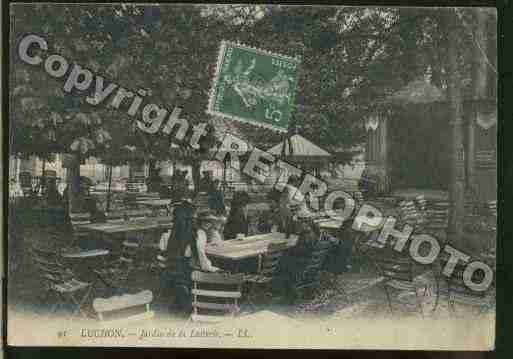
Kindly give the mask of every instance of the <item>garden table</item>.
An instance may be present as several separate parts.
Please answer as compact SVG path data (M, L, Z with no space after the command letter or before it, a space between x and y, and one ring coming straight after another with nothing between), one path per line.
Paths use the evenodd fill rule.
M106 249L81 250L77 249L79 250L74 250L68 251L61 253L61 257L68 259L77 259L96 258L109 255L110 251Z
M267 248L270 243L275 243L286 242L288 248L295 246L298 236L292 235L287 239L285 238L285 234L276 232L256 235L246 237L242 240L238 240L236 239L224 241L219 244L207 244L205 251L207 256L230 261L233 265L233 269L236 273L238 270L238 264L245 259L258 257L267 252Z
M112 234L125 233L138 232L162 228L169 228L172 224L172 217L164 216L159 217L154 217L134 220L118 222L96 223L86 224L77 226L77 228L88 231L103 234Z
M161 229L168 229L172 227L172 217L155 217L119 222L95 223L76 226L80 228L80 229L96 233L102 238L108 236L115 241L120 239L121 240L125 239L127 234L131 233L136 236L136 242L141 244L141 246L149 247L153 247L154 243L145 243L145 233ZM118 236L124 234L125 236Z
M61 253L62 258L69 261L74 272L78 269L81 277L85 277L86 281L90 280L89 277L94 271L100 263L104 263L100 265L106 265L107 261L107 257L110 255L110 251L106 249L96 249L86 250L78 248L70 248L70 249Z
M166 210L166 214L170 216L170 207L171 199L148 199L144 200L137 200L135 204L140 205L146 206L151 208L154 215L157 215L159 210L164 209Z

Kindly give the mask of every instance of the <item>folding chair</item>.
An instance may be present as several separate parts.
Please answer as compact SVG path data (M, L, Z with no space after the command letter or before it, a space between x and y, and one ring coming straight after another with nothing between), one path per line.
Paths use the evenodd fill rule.
M415 197L415 203L418 209L419 210L423 212L426 211L427 207L427 200L426 200L424 195L417 195L419 196Z
M144 219L151 216L152 213L151 210L143 209L141 210L137 209L133 209L131 210L127 210L125 213L125 214L128 218L130 221L135 220L139 220Z
M418 293L419 289L424 288L423 296L427 294L428 283L422 281L420 276L416 276L414 270L414 264L413 260L405 255L401 255L395 252L390 247L376 252L374 256L376 267L380 273L384 278L382 285L385 292L390 312L393 313L393 310L390 289L395 289L405 293L412 292L415 294L416 304L421 315L424 316L422 305L422 300Z
M427 210L427 219L424 229L429 232L433 232L437 233L441 231L445 231L448 225L450 203L446 201L438 201L430 204Z
M257 274L244 274L244 280L247 285L247 292L246 297L249 305L255 310L256 307L252 299L256 297L255 290L257 286L265 286L272 282L274 278L274 275L279 271L280 260L288 246L286 242L282 242L278 243L272 243L268 245L266 252L258 257L258 267ZM271 293L266 293L267 295Z
M448 307L451 314L456 314L456 303L478 308L478 314L482 314L492 307L494 304L493 296L490 294L492 290L478 292L472 290L465 285L463 277L463 274L466 267L460 263L457 263L451 276L447 277L442 274L442 270L447 264L449 258L440 258L440 269L439 278L445 278L447 286L445 290L438 288L438 296L447 298Z
M497 221L497 202L495 199L494 201L490 201L486 202L485 207L485 213L487 220L487 228L493 231L496 231Z
M141 244L136 242L124 241L121 246L121 253L119 258L109 263L104 268L93 270L99 280L109 289L123 289L130 275L134 271L140 245Z
M85 238L90 235L89 231L81 229L80 225L90 224L90 213L70 213L71 224L73 231L73 242L72 247L78 247L81 240Z
M302 264L301 268L294 276L292 286L293 293L292 301L303 297L307 290L318 290L321 286L321 282L320 278L321 270L327 257L329 249L333 246L329 241L318 241L315 250L311 252L309 256L301 259Z
M415 203L419 216L418 224L422 227L425 225L427 218L427 201L424 196L425 195L420 195L416 197L415 198Z
M69 320L73 319L76 315L80 314L87 319L87 314L83 311L83 307L90 296L92 288L91 283L84 282L77 279L72 271L61 264L58 259L60 254L57 251L32 247L30 250L33 261L44 283L47 290L45 299L52 295L55 297L56 301L51 311L53 314L60 306L71 305L72 311Z
M229 317L235 316L240 310L238 301L242 294L241 289L244 278L244 274L212 273L193 271L191 275L192 283L192 306L193 310L190 319L196 322L209 322L213 323L222 321Z
M355 210L357 210L363 205L364 199L363 193L360 191L357 191L353 192L353 197L355 201Z
M20 172L19 175L20 186L25 197L32 194L33 184L33 177L31 173L29 172Z
M414 202L412 201L402 201L398 203L399 209L399 215L401 222L405 223L415 228L419 227L424 223L419 212L418 212Z
M153 293L148 290L144 290L135 294L126 294L119 296L115 296L108 298L98 298L94 299L92 306L103 325L111 327L129 322L137 322L150 319L154 317L154 312L151 310L150 305L153 299Z
M110 211L112 212L105 213L107 218L107 221L111 223L116 223L123 222L124 220L124 213L120 211Z

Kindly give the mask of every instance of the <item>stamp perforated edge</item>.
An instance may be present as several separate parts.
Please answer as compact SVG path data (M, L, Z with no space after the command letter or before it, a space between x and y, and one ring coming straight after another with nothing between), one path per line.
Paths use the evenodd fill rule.
M302 62L297 58L292 57L285 55L278 54L265 50L260 49L237 42L222 40L219 48L215 72L209 94L209 98L206 113L213 116L217 116L256 126L265 128L280 132L286 133L287 129L271 125L266 123L256 122L237 116L226 114L214 110L216 93L217 93L216 87L220 77L222 61L228 45L230 46L253 51L257 53L282 59L293 62L298 65Z

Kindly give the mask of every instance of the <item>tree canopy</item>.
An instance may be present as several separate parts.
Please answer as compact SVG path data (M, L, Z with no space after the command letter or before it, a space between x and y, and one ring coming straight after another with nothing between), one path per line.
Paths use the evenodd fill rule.
M84 157L97 156L114 165L132 159L167 159L177 154L171 150L170 136L146 134L138 130L134 120L121 111L104 105L92 106L85 101L86 95L64 94L61 81L47 75L42 68L22 63L15 50L21 38L28 33L39 34L47 39L52 53L57 53L132 91L145 90L147 94L145 100L166 107L170 112L176 105L192 124L210 120L205 113L219 45L222 39L236 41L282 54L301 57L295 114L293 124L305 137L331 151L353 148L364 141L365 132L362 120L373 111L388 95L415 79L427 77L438 87L445 91L446 69L443 58L443 34L439 25L440 13L454 9L332 7L310 6L226 5L127 5L15 4L11 9L11 144L12 153L50 158L50 153L75 151ZM473 10L459 10L460 25L453 30L461 33L460 53L461 73L464 87L470 88L472 29ZM236 124L255 145L280 142L281 136L269 130L242 124ZM209 128L209 136L203 140L200 156L216 143L214 128ZM489 43L495 43L494 22L489 23ZM496 58L489 59L492 68ZM188 147L186 140L181 146Z

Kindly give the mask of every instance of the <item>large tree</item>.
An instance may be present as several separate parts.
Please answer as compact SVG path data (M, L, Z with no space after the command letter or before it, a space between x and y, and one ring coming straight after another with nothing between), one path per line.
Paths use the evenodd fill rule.
M416 78L428 75L437 86L446 89L447 70L443 55L443 32L440 26L441 10L433 9L239 5L191 5L183 6L127 5L17 5L12 7L11 48L15 49L17 42L26 33L42 34L47 38L52 50L102 75L108 80L135 91L142 89L146 91L146 101L165 106L169 111L177 105L192 125L209 120L205 113L219 44L222 39L237 41L275 52L301 57L295 114L292 124L308 138L332 151L351 148L363 142L365 135L362 119L372 112L389 94ZM149 135L138 130L133 119L105 106L94 107L84 101L85 96L64 95L61 83L46 75L42 69L21 63L16 51L12 51L11 119L13 134L11 150L16 153L34 153L43 157L52 152L75 152L79 157L98 156L113 164L134 159L153 161L177 156L177 151L170 151L170 141L173 136ZM463 89L469 86L470 70L467 48L470 40L460 23L455 29L461 36L459 65ZM236 125L256 145L268 145L279 141L281 136L271 131L243 124ZM195 166L197 178L200 160L208 157L208 147L214 145L214 129L210 129L211 137L203 142L203 152L199 154L188 147L188 140L180 144L184 149L181 156ZM349 160L344 156L336 156L343 161Z

